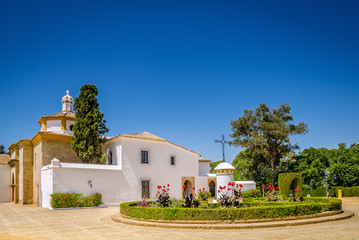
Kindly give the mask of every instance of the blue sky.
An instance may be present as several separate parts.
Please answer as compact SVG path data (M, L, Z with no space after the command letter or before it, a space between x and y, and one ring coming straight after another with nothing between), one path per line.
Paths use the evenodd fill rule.
M306 135L293 137L292 141L302 148L319 147L335 148L340 141L349 144L359 141L359 14L359 3L355 1L143 1L21 1L2 1L0 3L0 74L1 92L0 143L6 147L22 138L32 138L39 129L38 121L40 117L61 111L61 99L67 89L73 97L77 96L82 85L88 83L95 84L99 90L100 109L104 114L111 136L126 133L147 131L198 152L204 157L213 160L221 160L221 146L213 141L224 133L228 141L231 132L230 121L240 117L244 109L253 109L263 102L274 108L285 102L290 104L295 123L302 121L309 125L309 131ZM240 149L235 147L226 147L227 160L231 162Z

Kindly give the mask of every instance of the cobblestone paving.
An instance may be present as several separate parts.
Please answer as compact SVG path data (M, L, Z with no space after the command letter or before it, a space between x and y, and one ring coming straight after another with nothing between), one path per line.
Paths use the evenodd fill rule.
M118 212L118 208L113 207L109 208L86 209L76 210L50 210L39 208L32 206L25 206L8 203L0 203L0 239L18 240L43 239L110 239L167 239L171 240L180 239L203 239L207 240L214 239L254 239L296 239L300 240L305 239L359 239L359 198L343 198L343 208L352 211L357 215L349 219L339 221L299 226L260 229L230 230L195 230L169 229L142 227L126 225L112 221L111 215Z

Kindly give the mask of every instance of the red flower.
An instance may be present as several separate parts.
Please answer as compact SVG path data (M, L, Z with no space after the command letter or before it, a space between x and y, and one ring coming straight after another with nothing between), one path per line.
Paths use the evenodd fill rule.
M195 190L195 187L193 187L192 190Z
M171 185L167 184L167 188L168 187Z
M165 186L162 187L165 188Z
M231 184L231 182L229 182L228 185L229 187Z
M242 188L243 188L243 185L241 184L238 185Z
M185 189L187 187L184 185L183 184L182 189Z
M218 193L220 193L220 190L218 190Z
M265 188L268 189L268 187Z
M199 192L201 192L201 189L199 189Z
M162 188L160 187L162 186L157 186L158 189Z
M206 188L203 188L203 192L205 189Z
M277 185L276 190L279 190L279 186L278 187Z

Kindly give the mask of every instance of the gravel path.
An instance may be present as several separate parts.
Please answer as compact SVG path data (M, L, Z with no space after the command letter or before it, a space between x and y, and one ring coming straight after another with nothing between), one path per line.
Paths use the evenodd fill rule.
M261 229L223 230L204 230L170 229L144 227L125 225L111 220L111 216L119 211L117 207L91 209L69 210L49 210L40 208L30 205L17 205L9 203L0 203L0 239L16 240L41 239L49 239L53 240L62 239L141 239L167 239L171 240L180 239L202 239L206 240L215 239L282 239L359 239L359 197L343 198L343 208L354 212L355 216L345 220L299 226L269 228Z

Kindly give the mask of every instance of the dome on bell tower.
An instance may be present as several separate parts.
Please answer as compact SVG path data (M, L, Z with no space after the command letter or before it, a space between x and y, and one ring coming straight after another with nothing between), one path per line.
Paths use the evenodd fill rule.
M69 89L68 91L67 89L66 94L62 99L62 112L73 112L72 103L73 103L73 99L69 94Z

